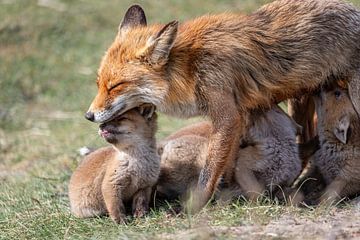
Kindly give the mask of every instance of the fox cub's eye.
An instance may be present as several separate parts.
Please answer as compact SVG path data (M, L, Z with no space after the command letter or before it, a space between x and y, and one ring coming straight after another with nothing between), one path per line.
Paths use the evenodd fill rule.
M341 97L341 92L338 90L337 89L334 93L334 94L337 100L338 99Z

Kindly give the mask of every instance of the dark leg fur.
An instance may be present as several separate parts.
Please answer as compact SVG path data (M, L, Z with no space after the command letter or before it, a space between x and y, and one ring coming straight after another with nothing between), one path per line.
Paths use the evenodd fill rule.
M149 205L151 194L152 189L150 187L148 188L139 190L134 196L133 199L132 208L133 216L137 218L142 217L144 217L149 210Z

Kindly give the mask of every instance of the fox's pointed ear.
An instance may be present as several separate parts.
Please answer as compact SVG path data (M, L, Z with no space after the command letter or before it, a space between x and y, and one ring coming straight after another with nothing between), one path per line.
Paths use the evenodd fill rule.
M174 44L177 35L178 29L178 21L172 21L166 25L154 36L149 39L145 50L142 54L151 64L160 65L165 64L167 61L171 50Z
M350 127L350 120L349 116L345 115L347 116L343 116L338 122L333 131L337 139L341 141L344 144L346 144L348 140L348 134Z
M123 35L127 31L132 28L140 26L146 26L147 24L145 13L141 6L137 5L132 5L127 11L122 21L119 26L119 35Z

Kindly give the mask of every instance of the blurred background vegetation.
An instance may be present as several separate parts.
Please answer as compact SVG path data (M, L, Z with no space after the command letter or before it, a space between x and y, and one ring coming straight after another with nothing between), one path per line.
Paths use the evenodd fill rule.
M118 25L127 7L134 2L124 0L104 1L91 0L87 1L33 0L0 0L0 71L1 77L0 88L2 92L0 96L0 126L8 130L18 130L30 127L23 121L29 109L50 112L58 111L85 112L95 92L95 74L100 60L104 52L115 36ZM227 0L219 1L213 0L207 1L173 0L171 1L137 1L146 11L149 22L161 22L165 23L174 19L184 20L199 15L211 12L220 12L228 10L247 11L267 1L235 1Z
M36 159L49 157L53 158L55 153L61 154L71 152L84 145L93 146L105 145L96 133L97 126L85 120L83 116L96 93L95 75L101 58L107 48L114 38L119 24L127 8L135 2L127 0L100 1L94 0L0 0L0 138L1 158L9 165L27 160L32 156ZM166 23L175 19L182 21L202 14L229 11L235 11L248 12L267 1L261 0L256 1L212 0L203 1L181 0L167 0L147 1L141 0L136 2L144 7L149 23L161 22ZM188 122L163 116L160 119L159 138Z
M82 146L100 146L105 144L97 135L97 126L85 120L83 116L96 92L95 78L98 65L103 54L114 38L119 24L127 8L135 2L129 0L113 0L109 1L87 0L0 0L0 210L0 238L33 238L51 236L50 231L63 235L69 224L75 224L69 215L68 203L66 195L68 179L80 159L76 150ZM249 12L269 1L265 0L208 0L204 1L184 0L139 0L135 1L144 7L149 23L160 22L165 23L175 19L182 21L199 15L226 11ZM161 137L189 122L161 115L158 136ZM82 229L91 235L90 227ZM360 0L352 1L359 5Z

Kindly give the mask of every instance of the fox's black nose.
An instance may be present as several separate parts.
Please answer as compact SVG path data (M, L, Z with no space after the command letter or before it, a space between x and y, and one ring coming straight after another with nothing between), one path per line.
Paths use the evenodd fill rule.
M85 115L85 118L90 121L94 121L94 119L95 117L93 112L88 111Z

